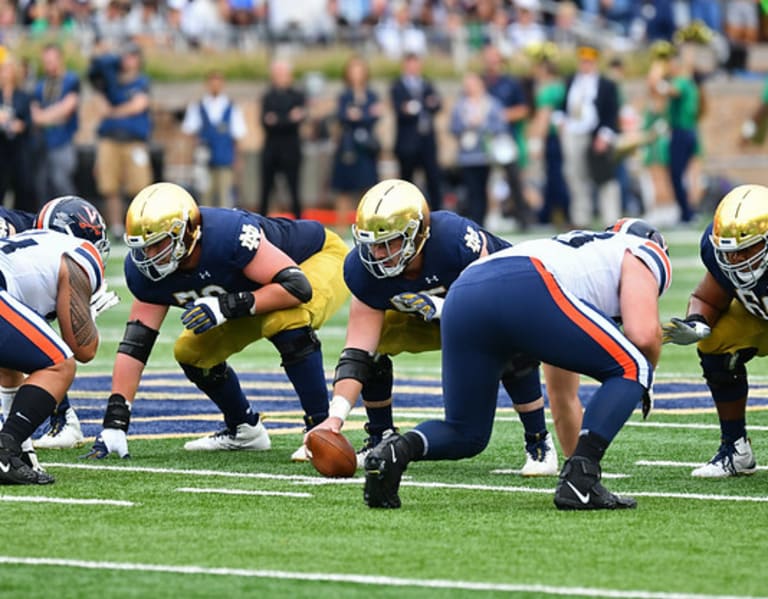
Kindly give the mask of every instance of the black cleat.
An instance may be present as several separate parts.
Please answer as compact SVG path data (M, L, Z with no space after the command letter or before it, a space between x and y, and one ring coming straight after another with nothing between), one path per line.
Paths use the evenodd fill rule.
M555 492L554 502L556 507L561 510L631 509L638 505L632 497L621 497L610 492L601 483L601 469L599 464L584 457L572 457L566 461L561 472Z
M39 472L33 469L22 461L22 453L20 445L15 439L8 434L0 432L0 484L5 485L17 484L21 485L44 484L54 483L55 478L45 472Z
M385 508L394 509L402 507L398 492L402 474L406 469L409 460L404 438L395 432L385 438L367 454L364 461L365 473L364 500L367 505L372 508Z

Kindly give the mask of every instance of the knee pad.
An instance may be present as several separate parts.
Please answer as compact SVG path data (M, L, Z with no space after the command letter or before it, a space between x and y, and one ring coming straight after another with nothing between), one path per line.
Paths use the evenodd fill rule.
M224 383L228 376L229 368L226 362L222 362L210 368L205 369L187 364L179 363L182 369L189 381L196 385L199 389L203 390L215 387Z
M748 392L748 380L745 364L757 354L757 350L753 348L739 349L731 354L705 354L699 351L700 363L703 371L703 375L711 392L715 402L726 402L735 401L745 398Z
M367 381L364 382L361 394L364 401L371 402L380 402L390 399L392 395L393 381L393 367L391 359L386 355L379 355L374 358L370 376Z
M280 353L282 361L281 366L286 367L297 363L313 353L321 349L321 343L317 336L315 331L310 327L302 327L302 328L285 331L279 333L270 338L270 340Z
M540 361L525 354L516 354L506 366L501 376L501 382L514 404L521 405L533 402L542 397L542 393L539 372Z

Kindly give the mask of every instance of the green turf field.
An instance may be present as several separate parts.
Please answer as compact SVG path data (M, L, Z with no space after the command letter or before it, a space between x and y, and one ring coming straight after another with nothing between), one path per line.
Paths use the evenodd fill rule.
M58 481L50 487L0 487L4 542L0 552L0 598L183 597L389 597L544 596L669 598L727 596L768 596L768 577L762 569L768 546L768 473L764 467L753 476L721 481L693 480L689 471L716 451L719 435L713 410L655 412L646 424L636 414L617 437L603 463L607 488L638 497L639 509L629 512L559 513L551 503L555 479L524 480L515 472L523 463L522 429L512 411L501 410L489 448L474 460L412 464L401 487L402 510L369 510L362 501L362 476L340 482L320 478L309 464L292 464L287 458L302 440L299 434L274 434L272 451L261 453L198 454L181 450L182 439L130 440L131 460L80 461L84 449L40 452L42 462ZM672 286L660 305L663 318L684 313L688 293L701 276L695 232L668 231L674 272ZM129 293L120 285L122 268L116 255L107 268L111 283L125 301L98 319L104 340L96 362L81 367L81 373L108 372L127 316ZM699 379L694 348L665 347L657 380ZM231 361L241 371L278 371L279 360L272 345L261 341ZM151 371L174 371L171 346L181 325L172 317L165 325L148 366ZM439 377L439 353L397 357L395 373ZM344 341L345 311L320 331L329 375ZM747 416L758 463L768 464L768 411L755 409ZM398 410L395 398L397 424L406 429L430 413ZM749 367L752 381L766 383L768 360L754 360ZM347 434L356 446L363 438L359 415L350 422Z

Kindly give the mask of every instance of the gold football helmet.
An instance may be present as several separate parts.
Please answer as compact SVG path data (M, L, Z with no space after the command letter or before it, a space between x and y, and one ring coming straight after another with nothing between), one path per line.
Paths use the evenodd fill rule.
M360 201L357 209L355 222L352 227L353 236L361 259L367 270L380 279L396 276L403 272L407 265L422 249L430 233L430 214L428 205L421 191L414 185L404 180L390 179L379 182L368 190Z
M124 240L130 250L131 259L139 271L154 282L167 276L176 270L180 262L191 254L201 235L201 219L199 207L190 194L181 187L175 184L163 182L150 185L139 192L128 207L126 219Z
M716 260L720 268L738 289L748 290L756 285L768 268L768 188L760 185L743 185L733 188L719 203L714 216L713 227L710 240L714 247Z

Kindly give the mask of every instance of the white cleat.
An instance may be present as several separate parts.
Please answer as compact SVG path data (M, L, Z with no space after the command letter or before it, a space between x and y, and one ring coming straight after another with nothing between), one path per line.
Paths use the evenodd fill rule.
M723 478L741 475L752 475L756 470L756 465L749 438L743 437L733 442L723 442L714 457L707 463L691 472L691 476L705 478Z
M299 463L304 462L309 462L309 457L306 445L302 444L291 456L291 461Z
M526 462L521 470L521 475L525 477L552 476L557 476L559 473L557 452L551 436L548 432L545 437L530 447L526 446Z
M264 451L271 449L271 440L260 419L255 426L245 423L238 425L236 430L224 429L211 435L184 443L184 449L192 451L246 450Z
M34 448L39 449L67 449L76 448L82 446L85 441L78 418L73 408L69 407L64 414L56 414L50 417L50 427L48 431L39 438L33 441Z

